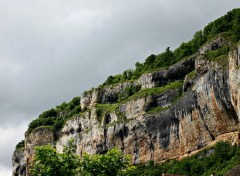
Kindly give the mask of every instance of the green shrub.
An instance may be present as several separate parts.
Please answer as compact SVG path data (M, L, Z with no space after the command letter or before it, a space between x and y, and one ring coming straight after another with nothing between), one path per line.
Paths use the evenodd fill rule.
M183 83L182 81L174 81L176 82L172 82L166 85L160 87L148 88L142 89L134 94L123 101L123 102L133 100L140 98L149 96L154 95L160 94L168 90L180 88L182 87Z
M170 108L170 106L165 106L167 107L155 107L151 108L146 112L149 114L160 113L158 112L164 111Z
M57 116L57 112L52 108L52 109L46 111L39 115L39 118L45 118L52 117L56 117Z
M20 141L16 146L15 149L17 150L24 149L25 145L25 140Z
M30 133L36 128L40 126L52 126L55 134L62 128L66 120L67 120L75 115L80 113L81 112L80 103L80 97L75 97L68 103L64 102L60 105L53 109L48 110L39 115L39 118L38 118L34 120L29 124L27 132Z
M64 176L68 175L69 176L73 176L78 175L79 172L80 162L79 156L73 154L74 146L72 142L69 142L69 147L65 147L62 154L56 152L56 149L53 148L49 145L41 147L35 147L34 163L31 168L31 175L36 176L48 176L46 175L53 176Z
M118 105L119 104L97 104L96 107L97 118L99 122L102 122L102 120L106 115L107 114L112 112L117 109Z
M228 53L230 49L228 46L223 46L225 47L222 47L218 49L213 51L209 51L206 56L208 58L206 59L212 60L222 55L224 55L228 54Z
M75 151L75 146L73 143L73 139L69 143L69 147L65 147L62 153L57 153L56 150L49 145L35 148L34 162L31 168L31 175L36 176L74 176L78 175L85 176L107 176L112 175L116 176L125 175L124 172L126 172L130 164L130 157L124 157L118 149L114 148L110 150L105 154L101 155L93 155L91 156L87 154L83 155L82 159L74 153Z
M224 47L218 49L214 51L211 51L206 54L206 59L210 60L211 61L219 63L223 68L226 68L228 65L228 55L230 48L228 46L224 46Z
M195 77L196 75L196 71L194 69L193 71L187 74L189 80L190 79L191 79Z
M141 89L141 86L139 85L132 85L130 86L125 88L125 89L122 93L118 95L118 101L121 102L121 101L126 99L131 96L137 92Z

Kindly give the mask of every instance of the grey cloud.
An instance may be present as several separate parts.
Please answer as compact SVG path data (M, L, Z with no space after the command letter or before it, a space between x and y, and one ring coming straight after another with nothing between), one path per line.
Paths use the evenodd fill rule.
M1 169L0 176L8 176L12 175L11 170L11 168L7 167L4 165L0 165L0 171Z
M11 165L11 156L14 150L14 148L17 143L24 138L24 135L23 130L26 130L27 126L27 122L25 121L23 121L17 125L8 125L4 127L0 127L0 132L1 136L0 141L1 145L0 146L0 168L2 167L7 168L9 169ZM0 176L1 176L2 172L1 168L0 171ZM14 142L15 144L14 146L13 144Z

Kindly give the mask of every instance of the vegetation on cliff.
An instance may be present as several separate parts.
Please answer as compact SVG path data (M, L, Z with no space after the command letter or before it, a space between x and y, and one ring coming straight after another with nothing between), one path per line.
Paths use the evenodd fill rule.
M72 139L69 143L69 146L64 148L63 153L57 153L56 150L49 145L41 147L36 147L35 151L34 162L31 171L32 176L75 176L80 174L82 176L100 176L98 175L104 176L115 175L113 176L122 175L126 175L123 174L130 165L130 157L124 157L120 151L115 148L109 150L106 154L102 155L93 155L91 156L85 153L81 160L78 155L74 154L75 150L75 147Z
M87 92L85 97L88 102L86 110L81 110L80 105L80 97L76 97L68 103L62 103L61 105L44 112L36 119L30 123L27 133L30 133L42 127L48 127L52 129L56 135L60 136L60 131L67 120L76 115L82 117L85 112L95 112L90 109L96 110L97 120L102 124L106 123L104 126L104 136L108 127L117 123L126 123L130 118L126 120L122 114L120 107L125 105L131 101L142 98L150 97L168 92L175 91L170 101L163 105L155 102L151 103L148 108L144 109L143 114L147 113L151 115L162 111L171 112L166 110L173 107L189 92L183 93L182 89L184 76L188 75L188 79L197 78L200 76L197 70L190 69L184 72L183 76L178 76L179 70L169 66L179 61L184 61L195 60L194 56L203 44L206 43L206 45L216 38L220 37L227 38L226 42L232 42L228 44L219 45L214 49L211 48L204 53L204 59L217 63L222 68L226 68L228 64L228 59L227 57L232 45L236 44L240 37L240 9L235 9L224 16L211 23L202 30L197 32L191 41L181 44L176 50L171 51L169 47L162 53L158 55L151 55L142 63L137 62L135 70L127 70L122 74L109 77L97 90L102 90L101 93L112 88L117 84L125 82L130 84L126 87L119 85L125 88L117 93L110 90L110 99L113 92L114 101L97 101L102 103L91 102L92 94L96 93L92 91ZM167 161L162 164L157 164L152 161L146 164L140 164L127 169L129 161L122 156L120 151L114 149L103 155L96 155L90 156L85 154L81 161L78 156L73 154L74 148L65 148L62 154L57 153L56 150L48 146L36 148L36 154L32 171L36 175L76 175L80 173L87 175L108 175L114 173L116 175L124 170L124 175L134 176L135 175L159 175L166 172L187 175L208 175L212 172L216 172L219 175L223 175L228 170L236 165L240 164L240 149L225 142L221 142L214 147L200 152L196 155L184 159L180 161L175 160ZM175 69L175 73L165 79L160 83L149 87L154 88L142 88L136 80L143 74L159 70L156 74L167 73L161 71L169 67L170 71ZM107 123L111 121L108 115L114 111L118 119L112 123ZM24 142L20 142L15 149L22 149L24 146ZM164 124L169 119L166 115L166 119L162 119L161 123L168 127ZM122 136L123 132L121 128L116 135ZM91 130L92 126L89 126L85 132ZM116 144L107 146L108 149ZM159 122L153 119L152 122ZM177 118L176 125L179 122ZM78 133L76 129L74 134ZM195 68L192 63L191 67ZM192 105L191 101L187 102ZM191 88L192 82L189 86Z
M147 162L149 163L136 165L134 169L128 171L126 175L131 176L141 176L139 175L145 176L149 175L154 176L158 176L164 173L179 174L183 175L200 176L208 176L212 173L216 173L216 175L221 176L227 173L233 167L240 164L240 150L237 146L233 146L227 142L219 142L213 147L204 150L190 157L185 158L179 161L177 160L169 160L161 164L154 163L153 161Z
M16 146L16 150L20 150L24 149L25 145L25 140L23 140L19 142Z
M113 76L109 76L105 82L98 87L101 89L105 86L112 85L128 81L132 81L138 79L143 73L151 72L155 70L164 69L181 60L188 58L193 54L205 43L206 43L215 37L220 33L224 33L224 34L231 42L235 43L239 40L240 36L240 9L234 9L226 14L226 15L208 24L203 30L196 32L192 39L188 42L184 42L177 48L172 52L168 46L164 52L157 55L151 55L147 57L144 63L137 62L135 65L135 69L130 69L125 71L121 74ZM55 133L57 134L67 120L73 116L78 114L81 112L80 103L80 97L75 97L68 103L63 103L55 108L49 110L42 113L38 118L34 120L29 124L28 133L30 133L36 128L40 126L52 126ZM176 82L172 82L165 86L148 89L143 89L138 85L132 85L126 88L122 93L118 95L118 103L120 104L125 101L131 100L139 97L148 95L152 93L161 92L165 90L165 88L175 88ZM221 64L225 67L227 62L227 54L230 49L228 46L223 46L225 47L220 48L215 51L208 52L206 58L211 61L215 61ZM106 111L101 109L98 111L100 115L99 120L103 114L102 111ZM157 111L155 109L153 112ZM160 111L162 110L160 107Z
M36 147L36 152L33 166L31 170L33 176L43 176L47 175L54 176L54 175L63 176L67 175L74 176L80 174L84 176L107 176L112 175L117 176L121 175L130 176L158 176L164 173L178 174L196 176L202 175L203 176L208 176L213 172L220 176L225 174L232 168L240 164L240 150L237 146L233 146L227 142L218 142L215 146L205 149L190 157L185 158L179 161L175 160L169 160L161 164L154 163L154 161L150 161L145 164L139 164L135 166L130 166L130 157L124 157L118 149L114 148L110 150L105 154L101 155L91 155L86 154L81 158L73 153L75 152L73 143L70 140L69 147L65 147L63 153L57 153L55 149L50 146Z
M216 50L208 52L206 56L206 60L207 58L208 60L216 62L223 66L225 68L227 66L228 60L228 54L230 50L230 47L228 46L224 46Z
M123 72L123 74L114 75L109 76L106 81L102 84L103 86L137 79L143 74L150 71L170 66L188 56L190 56L196 52L201 46L209 40L213 38L218 34L226 31L233 42L237 42L240 38L240 9L235 9L218 19L210 23L202 30L196 32L191 40L187 42L183 42L180 46L173 51L172 52L168 46L164 52L157 55L153 55L153 54L146 58L145 62L141 63L137 62L135 65L135 69L130 69Z
M54 131L55 132L56 132L63 127L63 125L67 119L68 120L71 117L81 112L80 105L80 97L75 97L68 103L67 103L64 102L60 105L53 109L53 108L44 112L41 114L40 114L38 118L34 120L29 124L27 132L30 133L36 128L42 126L52 126Z
M150 88L146 88L141 90L133 95L129 97L124 101L136 100L136 99L145 97L153 95L160 94L168 90L175 89L181 88L179 89L181 89L183 84L182 81L174 81L176 82L172 82L166 85L160 87Z

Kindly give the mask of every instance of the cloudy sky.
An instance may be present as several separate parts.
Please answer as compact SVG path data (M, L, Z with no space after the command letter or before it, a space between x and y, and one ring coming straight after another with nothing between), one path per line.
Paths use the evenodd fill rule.
M239 7L240 0L170 0L166 1L160 0L0 0L0 121L0 176L11 176L11 156L17 142L23 139L25 131L29 122L38 116L41 112L71 99L75 96L79 96L84 90L94 87L105 80L109 75L119 73L128 68L133 68L136 61L143 61L148 55L160 53L168 46L174 49L182 42L190 39L196 31L201 29L211 21L223 15L231 9Z

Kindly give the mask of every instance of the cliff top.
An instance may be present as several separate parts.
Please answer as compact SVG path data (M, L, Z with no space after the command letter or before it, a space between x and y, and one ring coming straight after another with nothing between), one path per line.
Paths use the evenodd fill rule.
M231 48L232 45L236 44L240 37L240 9L234 9L225 15L210 23L202 30L196 32L191 40L187 42L183 42L180 46L173 51L168 46L164 52L157 55L151 55L142 63L137 62L134 69L129 69L120 74L108 77L106 81L97 88L84 92L82 96L73 98L71 102L65 103L65 102L58 106L42 113L39 117L31 122L28 129L27 134L32 132L36 128L40 126L52 126L57 136L58 131L62 128L65 122L72 117L84 113L97 104L115 104L115 108L122 103L138 98L156 93L160 93L167 90L182 87L182 83L186 75L189 74L188 78L195 76L194 65L194 55L198 52L205 52L209 61L218 62L224 67L227 65L227 54ZM219 37L224 39L227 44L222 47L214 49L215 45L211 45L211 41L212 41ZM213 51L205 51L208 47L212 47ZM155 80L155 78L161 78L161 82ZM180 89L179 97L181 96L181 91Z

